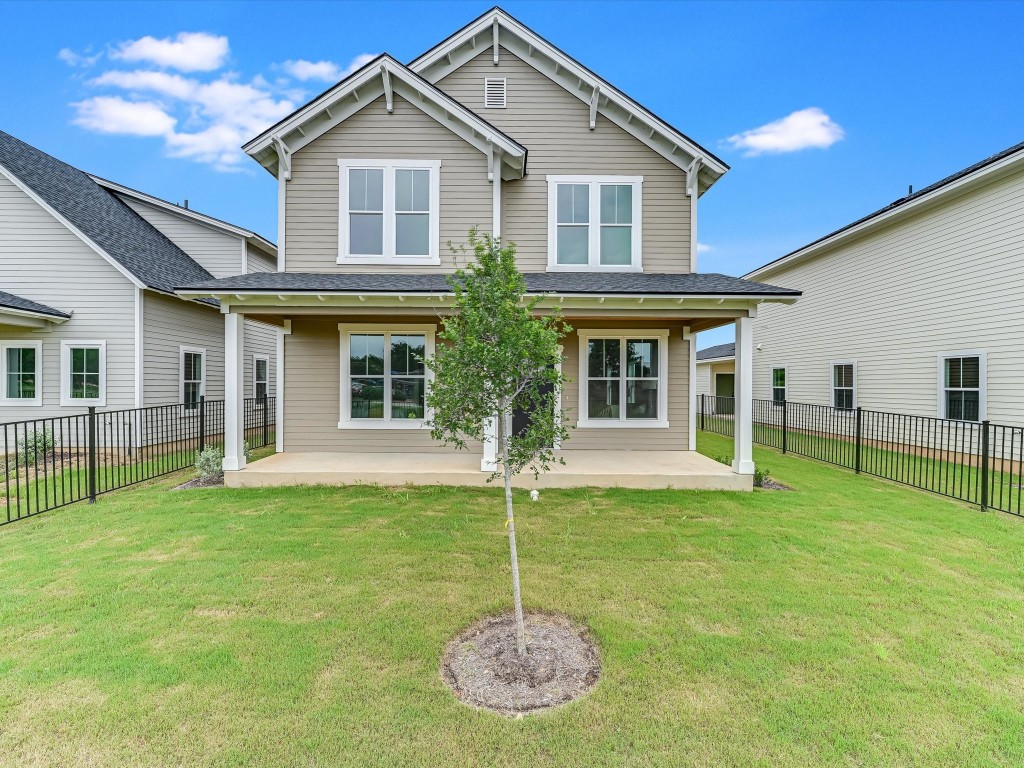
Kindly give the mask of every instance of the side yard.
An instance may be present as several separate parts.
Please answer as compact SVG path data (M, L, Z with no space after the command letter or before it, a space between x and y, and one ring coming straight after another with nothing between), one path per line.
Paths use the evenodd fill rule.
M756 460L796 492L546 491L536 505L525 500L516 520L526 607L566 612L589 626L601 648L603 675L591 695L561 709L516 721L474 711L456 702L437 674L443 644L473 620L511 605L501 490L380 488L168 491L185 478L178 474L0 528L0 765L667 765L785 766L886 764L1004 766L1024 764L1024 524L1019 520L803 459L756 448ZM702 433L701 450L712 457L729 454L732 440Z

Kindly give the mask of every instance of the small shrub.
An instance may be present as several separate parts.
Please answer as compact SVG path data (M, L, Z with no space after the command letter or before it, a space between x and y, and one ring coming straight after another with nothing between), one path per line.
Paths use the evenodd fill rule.
M252 450L248 440L244 440L243 445L243 451L246 463L250 462L252 459Z
M26 465L32 464L38 459L42 459L52 452L56 445L52 431L48 426L29 432L17 441L17 460L19 464Z
M219 447L213 446L208 446L202 451L197 451L196 456L195 465L198 477L204 480L209 480L223 476L223 452Z
M728 466L732 466L732 460L731 456L723 455L719 455L714 457L714 461Z
M770 479L767 468L756 467L753 479L754 486L763 488Z

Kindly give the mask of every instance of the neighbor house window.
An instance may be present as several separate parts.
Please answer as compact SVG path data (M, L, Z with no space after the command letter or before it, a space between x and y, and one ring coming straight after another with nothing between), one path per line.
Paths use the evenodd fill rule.
M67 406L104 406L106 398L106 341L63 341L62 345L61 366L61 404Z
M628 271L641 269L641 199L642 177L588 177L548 176L549 210L549 270L586 270L595 269Z
M201 399L205 394L205 360L206 350L201 348L181 347L179 364L180 374L179 400L184 406L186 410L196 410Z
M981 421L984 417L984 402L985 358L982 353L941 356L941 414L944 418L961 421Z
M20 341L16 342L0 343L0 401L8 405L36 406L41 405L41 371L42 367L41 342L35 341Z
M772 396L773 402L778 403L784 402L787 398L786 389L786 374L787 372L785 367L774 367L772 370Z
M834 408L841 410L853 410L856 406L856 362L844 362L832 363L832 404Z
M268 397L269 387L269 357L262 355L255 355L253 362L253 389L254 397L258 400L264 400Z
M439 206L440 160L339 160L340 182L339 263L439 264Z
M622 427L667 426L667 357L668 331L598 332L580 332L580 417L578 427Z
M424 361L434 353L434 326L409 326L384 329L380 327L358 327L342 325L342 402L340 428L420 428L426 419L426 393L429 381L429 372Z

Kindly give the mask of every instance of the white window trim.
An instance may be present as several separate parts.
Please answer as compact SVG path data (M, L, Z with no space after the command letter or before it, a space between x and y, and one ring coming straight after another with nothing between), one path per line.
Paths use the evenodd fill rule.
M339 158L337 162L339 169L339 248L337 264L359 264L405 266L440 265L439 245L440 237L440 160L408 159L383 159ZM395 241L394 176L397 169L430 169L429 256L395 256ZM383 255L350 255L349 224L348 173L350 169L378 168L384 170L384 184L383 188L384 208Z
M788 366L772 364L769 369L770 377L769 385L770 399L773 404L779 405L779 402L774 400L774 392L775 388L774 381L774 374L775 370L783 370L784 372L785 386L781 388L784 390L784 400L788 400L788 395L789 375Z
M183 412L188 413L193 413L197 412L198 408L189 408L185 402L184 390L185 356L188 353L201 355L201 361L200 398L205 396L207 377L207 352L206 348L202 348L187 346L179 346L179 366L178 381L179 385L178 402L182 407Z
M546 179L548 184L548 271L587 271L642 272L642 194L643 176L582 176L548 175ZM632 252L630 265L600 265L600 194L595 194L594 187L603 184L632 185ZM557 263L557 184L591 184L590 200L588 264L566 265Z
M42 405L43 379L43 372L42 345L41 341L31 340L19 341L12 341L0 342L0 404L11 406L38 407ZM23 398L7 398L7 381L8 377L7 360L7 350L11 348L34 348L36 364L35 376L36 384L36 395L33 399Z
M949 419L946 408L945 361L950 358L979 357L979 413L977 422L967 421L963 423L979 423L987 420L987 353L982 350L966 350L968 351L940 352L937 357L938 363L937 383L938 387L938 400L937 415L943 419Z
M61 374L60 397L61 406L67 407L84 406L106 407L106 340L61 340ZM71 348L97 348L100 352L100 397L91 399L75 399L71 398L70 386Z
M267 376L266 381L267 399L271 398L270 389L270 356L265 354L253 354L252 359L252 396L255 401L258 408L262 406L257 394L257 361L262 360L266 362L266 368Z
M434 355L436 326L427 324L349 324L339 323L341 365L339 429L384 429L417 430L428 429L432 413L429 408L425 408L425 419L405 419L393 421L389 418L377 419L354 419L350 418L351 408L351 388L348 383L350 378L350 338L351 334L368 333L400 334L411 333L423 334L425 338L425 355L428 359ZM430 368L425 367L425 392L429 392L433 374Z
M590 329L578 331L579 343L579 351L577 377L579 382L578 401L578 417L576 429L635 428L643 429L658 428L669 428L668 413L668 377L669 341L670 331L666 329L632 328L634 329ZM620 370L620 417L616 419L591 419L587 416L588 346L590 339L618 338L624 342L627 339L657 339L659 343L658 388L658 409L659 417L655 419L625 419L625 396L626 370Z
M835 411L842 414L852 413L856 411L859 403L858 370L858 364L856 360L845 359L847 360L836 360L830 361L828 371L828 386L829 406ZM853 369L852 404L850 409L840 409L835 406L835 399L834 368L839 365L852 365Z

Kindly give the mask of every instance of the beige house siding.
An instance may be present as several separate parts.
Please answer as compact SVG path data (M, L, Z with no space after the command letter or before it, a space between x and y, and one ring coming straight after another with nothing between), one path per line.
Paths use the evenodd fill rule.
M433 441L428 430L338 430L340 399L340 341L339 322L370 323L377 320L361 316L353 318L295 318L285 346L287 405L285 409L285 451L372 452L449 452L453 450ZM570 439L562 447L576 449L688 450L688 342L683 341L681 323L660 321L625 326L671 329L668 354L668 428L574 429L577 419L578 385L578 337L574 331L563 342L565 357L563 372L572 380L563 394L562 403L570 428ZM588 322L584 328L623 327L623 320L611 323ZM403 323L436 323L434 318L403 318ZM472 445L473 452L481 453L481 445Z
M247 261L246 244L242 237L224 232L127 196L122 196L122 200L214 276L218 278L242 274Z
M527 177L503 184L503 236L517 244L521 269L528 271L547 270L547 216L548 206L547 175L643 175L642 257L644 272L690 272L690 200L685 193L686 176L682 170L599 114L594 131L589 130L589 106L514 55L502 48L498 67L493 64L492 49L488 49L438 82L438 87L529 148ZM507 109L488 109L483 106L484 77L506 77L507 89Z
M393 115L387 113L383 96L292 155L292 179L288 183L286 197L286 270L296 272L373 272L390 271L387 265L338 265L339 201L339 158L385 159L441 159L440 186L439 253L443 264L436 266L394 267L416 272L453 270L454 260L446 243L465 244L468 229L475 227L490 231L493 219L492 192L487 177L486 156L402 98L395 95Z
M205 349L205 393L208 400L218 400L224 397L224 318L216 308L208 307L147 291L144 296L143 326L144 330L144 399L147 406L163 405L181 402L180 397L181 368L180 363L181 346Z
M0 325L0 341L26 340L42 342L43 403L39 407L0 406L0 422L85 412L85 407L60 407L60 356L62 340L106 341L106 408L129 408L134 406L134 318L136 289L129 280L2 174L0 174L0 285L4 290L74 315L71 320L46 332L34 332L28 329Z
M762 305L754 324L754 397L770 398L770 369L775 365L788 367L788 396L791 401L828 404L830 400L830 362L850 359L857 362L857 400L861 407L932 416L939 414L939 353L981 350L987 355L988 418L994 422L1024 425L1024 401L1019 383L1024 375L1024 310L1024 173L1018 171L894 224L797 265L765 274L762 280L805 292L795 306Z
M247 268L247 273L260 272L273 272L277 271L277 258L258 249L247 243L246 246Z

